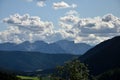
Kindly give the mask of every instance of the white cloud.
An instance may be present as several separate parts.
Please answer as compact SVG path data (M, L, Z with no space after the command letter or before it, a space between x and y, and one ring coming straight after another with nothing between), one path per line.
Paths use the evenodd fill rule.
M53 7L54 9L58 9L69 8L76 8L77 6L78 5L74 4L71 5L63 1L55 3L53 3Z
M73 10L68 11L65 15L66 16L60 17L59 21L60 20L59 24L60 23L59 25L64 28L66 27L67 28L72 28L77 22L78 24L78 22L80 18L79 17L79 13L78 15L77 11Z
M73 39L76 42L83 42L91 44L96 44L100 42L110 38L114 36L120 35L120 18L118 18L112 15L113 14L108 14L102 17L86 18L80 18L80 17L76 15L73 15L71 14L78 13L74 11L74 13L72 12L69 13L69 11L65 16L60 18L60 23L62 23L62 25L60 25L63 29L64 27L63 31L64 29L64 33L61 33L65 35L66 34L75 35L70 37ZM74 16L75 17L71 17L71 15ZM67 36L69 37L71 36ZM69 32L71 33L68 33Z
M18 14L13 14L15 15L12 15L8 18L3 19L3 22L11 25L12 27L9 29L5 31L1 32L0 33L1 37L3 34L4 38L0 38L3 40L1 41L8 42L6 41L14 42L14 40L12 39L21 40L21 42L28 40L29 41L42 40L46 38L48 36L53 34L54 33L53 28L54 28L52 22L45 21L41 21L41 19L37 16L31 16L28 14L26 14L22 16Z
M79 19L77 16L71 15L67 15L65 16L60 18L60 21L68 23L76 23L80 20Z
M79 13L78 12L74 10L69 10L71 11L66 12L66 15L74 15L79 16Z
M65 23L63 22L59 22L59 26L66 29L72 29L73 26L70 24Z
M43 1L38 1L37 4L39 7L43 7L46 6L45 2Z
M52 22L44 21L46 22L39 20L41 19L37 16L31 16L28 14L24 14L26 15L20 16L19 14L15 14L13 15L12 15L8 18L6 18L2 21L9 24L10 24L14 26L18 26L20 30L21 29L24 29L29 31L34 32L42 33L46 31L47 33L47 31L51 32L53 27L53 26Z
M46 6L45 2L47 1L45 0L25 0L29 2L34 2L32 1L36 2L36 5L40 7L42 7Z
M108 22L107 20L107 22L104 20L102 19L106 19L104 17L102 18L98 17L92 18L80 19L76 26L77 26L77 28L81 29L82 33L90 34L90 33L94 34L93 33L95 34L100 33L116 33L119 27L120 27L120 22L119 24L120 20L116 17L114 15L114 19L113 20L109 19L112 20ZM108 14L108 16L106 14L106 17L111 16ZM116 23L117 25L118 26L115 25ZM112 14L111 17L113 16Z
M102 21L109 22L109 21L113 21L117 19L117 17L116 17L111 14L106 14L108 15L103 16Z
M65 16L61 17L59 23L60 28L58 30L54 29L54 26L52 22L44 21L41 20L40 17L36 16L31 16L28 14L22 15L22 16L18 14L12 15L10 17L6 18L3 19L3 22L8 24L12 27L9 27L7 30L0 32L0 42L11 42L20 43L26 41L30 41L32 42L38 40L42 40L48 42L52 42L63 39L66 39L75 41L76 43L81 42L83 42L91 44L95 44L99 43L104 40L108 39L114 36L120 35L120 18L113 16L115 15L109 14L108 14L102 17L86 18L81 18L77 15L80 15L75 11L70 11L66 13Z

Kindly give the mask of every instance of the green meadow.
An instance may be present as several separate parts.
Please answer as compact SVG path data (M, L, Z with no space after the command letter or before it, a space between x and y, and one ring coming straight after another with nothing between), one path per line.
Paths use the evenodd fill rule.
M16 76L19 78L23 80L49 80L49 78L47 77L41 77L41 78L33 76L34 77L26 76Z

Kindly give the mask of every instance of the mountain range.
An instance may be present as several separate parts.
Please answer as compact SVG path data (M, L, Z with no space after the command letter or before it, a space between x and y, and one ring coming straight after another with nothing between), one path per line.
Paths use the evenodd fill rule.
M85 53L85 52L91 48L93 47L89 45L84 43L74 43L73 41L61 40L53 43L51 43L50 44L43 42L45 41L36 41L32 43L28 42L30 41L25 41L25 42L18 44L12 43L6 42L8 43L1 43L0 46L0 50L3 51L26 51L37 52L48 53L52 54L57 53L65 53L74 54L81 55Z
M53 68L58 65L63 65L65 61L71 60L76 57L80 57L78 59L82 62L88 65L88 69L90 70L90 74L95 75L93 76L99 75L107 71L114 69L120 68L120 36L118 36L113 38L102 42L89 50L84 54L80 56L80 55L62 54L60 53L59 55L58 53L52 54L52 53L50 54L38 52L34 52L28 51L30 52L22 51L4 51L0 51L0 65L1 69L4 68L14 70L29 71L33 71L37 70L41 71L42 69L46 71L45 72L50 72L54 70ZM53 44L59 45L59 47L64 46L62 49L63 51L68 48L69 51L71 50L72 52L72 48L69 48L68 47L68 43L65 42L67 41L59 41L55 43L52 43L53 46ZM18 45L26 46L30 43L29 42L25 42L21 44ZM69 47L71 47L70 45L69 43ZM43 45L46 44L45 42ZM74 42L70 43L73 44L73 43ZM38 43L37 41L36 44ZM8 43L11 44L13 43ZM51 45L51 44L47 44L50 45ZM42 72L44 73L44 71ZM33 44L32 45L33 47ZM12 48L13 50L13 47ZM16 48L17 50L17 47Z
M89 50L84 54L80 56L79 56L78 60L80 60L80 62L85 63L87 66L90 72L90 75L97 76L105 73L112 70L120 69L120 36L115 37L113 38L102 42ZM49 73L48 74L53 72L54 71L56 70L54 69L47 69L49 70L45 70L38 72L32 73L35 74L45 74ZM113 77L112 80L114 80Z

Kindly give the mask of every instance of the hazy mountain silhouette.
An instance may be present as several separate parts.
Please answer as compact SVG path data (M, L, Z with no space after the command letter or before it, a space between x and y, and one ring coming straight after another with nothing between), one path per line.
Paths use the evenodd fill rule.
M51 43L50 44L43 42L45 41L36 41L32 43L31 43L28 41L26 41L20 44L10 43L1 43L0 46L0 50L3 51L32 51L36 52L49 53L53 53L51 54L56 53L62 53L77 54L83 54L88 50L92 47L91 46L87 44L83 43L75 43L72 41L62 40L57 42Z
M74 41L73 41L62 40L58 41L54 44L58 44L64 51L68 53L79 54L83 54L88 50L92 47L91 46L85 43L74 43Z

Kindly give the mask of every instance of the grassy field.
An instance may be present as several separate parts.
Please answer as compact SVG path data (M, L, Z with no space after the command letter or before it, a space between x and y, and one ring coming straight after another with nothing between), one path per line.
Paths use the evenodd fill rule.
M17 76L17 77L22 79L25 80L40 80L38 77L34 77L26 76ZM42 79L41 80L49 80L49 78L47 77L42 77Z
M24 76L18 76L16 77L20 78L24 80L39 80L39 78L38 77L34 77Z

